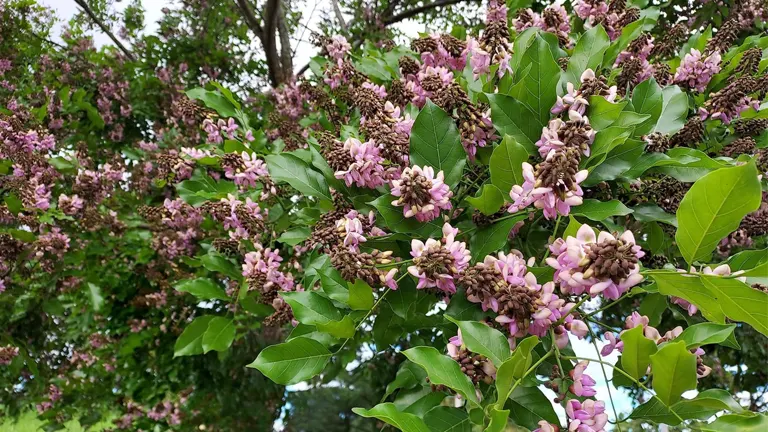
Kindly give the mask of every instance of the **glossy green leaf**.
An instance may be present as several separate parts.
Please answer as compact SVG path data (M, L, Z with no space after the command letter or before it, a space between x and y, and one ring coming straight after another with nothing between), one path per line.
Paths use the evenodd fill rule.
M654 130L662 112L663 106L663 101L662 90L653 77L644 81L635 87L632 93L632 104L634 111L640 114L647 115L650 117L635 127L634 135L643 135Z
M386 390L384 398L386 398L397 390L404 388L406 389L414 387L425 381L426 377L426 371L414 363L407 360L400 364L400 366L394 380L388 384Z
M713 422L707 425L697 425L697 429L703 432L765 432L768 428L768 416L764 414L750 414L744 415L723 415Z
M303 291L301 292L290 292L282 293L282 296L291 307L295 317L299 322L309 325L315 325L320 331L325 331L334 336L342 338L345 337L351 337L354 333L354 324L348 316L344 317L339 309L337 309L329 299L313 291Z
M461 370L457 362L441 353L433 347L419 346L404 351L403 354L410 360L425 369L429 378L431 383L438 385L444 385L452 389L460 394L467 400L476 405L479 404L474 386L469 379Z
M368 203L375 208L385 221L387 227L393 231L403 233L415 233L422 237L429 237L434 234L441 233L442 225L435 221L424 223L419 222L414 218L405 218L402 207L395 207L392 203L396 199L390 194L385 194L375 200Z
M208 254L201 256L200 259L204 267L209 270L221 273L228 276L233 279L238 280L242 278L242 272L234 262L228 258L222 255L209 250Z
M445 318L457 325L461 331L462 339L463 342L471 352L482 354L492 361L498 369L511 355L507 338L499 331L483 323L472 321L464 321L456 320L446 315Z
M624 347L622 354L622 364L623 370L636 379L638 379L646 374L648 366L650 365L650 356L657 352L657 346L655 342L645 337L643 333L644 329L641 325L630 330L624 331L621 336Z
M596 72L602 63L604 54L610 44L610 40L605 30L601 24L591 28L582 34L577 41L574 47L573 52L569 59L567 68L560 81L564 83L571 82L577 87L581 81L581 74L589 68ZM592 117L590 112L590 119L592 122Z
M374 303L373 290L365 281L358 279L353 284L348 284L349 288L349 299L346 303L354 310L370 310Z
M445 183L452 188L456 186L461 178L466 159L466 154L461 144L461 139L454 121L447 113L430 101L427 101L426 105L422 108L415 120L410 139L410 161L412 165L421 167L428 166L434 168L435 172L443 171L445 175Z
M187 91L186 94L189 98L200 100L209 108L214 109L222 118L234 117L236 113L235 108L231 102L225 96L218 92L206 90L203 88L198 87Z
M180 281L173 286L177 291L190 293L191 294L198 298L208 300L212 299L229 300L229 298L223 289L210 279L206 278L198 278L194 279L189 279Z
M368 410L361 408L353 408L352 411L358 415L369 418L376 418L385 422L395 427L404 432L431 432L423 420L415 415L398 411L394 404L390 403L376 405L376 406Z
M750 287L737 279L703 275L672 272L654 271L649 274L657 282L660 294L680 297L694 304L708 320L721 324L725 324L726 317L735 321L746 322L765 335L768 335L768 294Z
M522 185L524 180L522 174L522 164L528 160L529 155L526 149L511 136L507 135L502 141L494 150L491 156L489 166L490 170L491 182L501 191L504 198L507 199L513 185Z
M233 320L221 317L213 317L210 321L202 339L202 348L204 353L214 350L215 351L224 351L228 349L234 340L235 334L235 328Z
M492 215L498 211L504 203L504 196L499 188L492 184L485 184L481 190L477 197L467 197L466 201L475 208L485 215L489 216Z
M572 208L572 214L583 216L594 221L601 221L612 216L623 216L632 213L632 210L625 206L624 204L617 200L605 201L600 201L592 199L585 199L581 205Z
M538 428L538 422L544 420L553 424L559 424L560 421L552 405L552 403L542 392L538 387L530 387L518 386L505 402L504 408L510 411L509 418L517 424L530 430L534 430Z
M537 34L532 37L531 44L524 52L517 70L524 71L510 91L510 95L522 104L526 116L523 121L530 123L530 127L537 127L540 135L541 128L547 125L550 119L550 110L556 101L557 93L557 85L562 71L553 55L550 45L541 34Z
M603 96L597 95L590 96L589 101L588 115L590 123L594 130L601 131L612 125L619 117L624 108L627 104L627 101L609 102Z
M697 365L696 356L687 349L685 342L681 341L666 344L654 354L650 356L653 376L653 388L658 398L668 406L677 403L684 392L696 388L697 380L696 369ZM622 355L622 366L625 359Z
M507 399L516 381L520 380L531 366L533 349L539 344L539 339L535 336L531 336L521 341L513 352L512 357L505 361L497 370L496 385L499 403Z
M212 315L204 315L196 318L188 325L177 339L174 346L174 357L193 355L203 354L203 350L202 339L208 328L208 324L216 317Z
M532 122L526 121L532 114L521 102L508 95L493 93L487 93L491 108L491 116L494 127L496 128L500 135L504 136L508 135L512 137L531 154L536 153L536 147L533 143L538 140L541 134L542 126L538 126L538 122Z
M688 113L688 95L681 90L677 85L672 86L666 86L662 91L662 98L663 100L662 111L655 128L655 131L667 134L673 134L680 130L684 125L687 119Z
M517 222L525 219L528 215L520 215L515 217L496 222L488 226L480 228L473 236L470 241L470 248L473 261L482 261L486 255L493 253L501 249L508 241L508 235Z
M431 432L471 432L472 426L469 416L466 410L444 406L437 406L428 411L424 417L424 422L429 428Z
M743 217L757 209L761 201L761 188L755 163L752 161L744 165L719 169L706 175L694 183L681 202L677 212L678 228L675 239L685 260L690 264L696 261L707 261L720 240L738 228Z
M705 322L689 326L674 340L681 340L686 342L686 346L690 349L698 348L700 346L711 344L725 344L725 341L732 345L731 337L736 327L736 324L723 324L709 323ZM732 348L737 349L741 349L737 342Z
M660 207L653 203L644 203L632 208L633 216L638 222L655 222L653 221L662 222L677 227L678 223L675 215L667 213Z
M646 420L659 424L664 424L675 426L681 423L678 416L684 420L698 419L705 420L721 411L740 412L744 411L727 391L720 389L709 389L698 394L695 398L682 400L668 408L654 398L636 408L629 417Z
M342 303L348 303L350 295L347 281L343 279L337 270L330 266L318 270L317 272L320 278L321 286L324 292L332 299Z
M270 175L274 180L286 182L298 191L306 195L324 199L331 201L330 191L327 183L323 175L310 167L309 164L296 156L288 153L272 155L265 156L266 161Z
M312 378L321 372L332 355L325 346L314 340L304 337L299 337L284 343L270 346L261 351L255 360L246 367L257 369L274 382L284 385L291 385Z
M490 421L484 432L503 432L507 429L508 418L511 410L500 410L493 406L490 411Z
M309 237L311 233L311 229L308 227L298 227L286 231L281 234L277 241L288 245L293 246L297 245L301 243Z
M93 283L89 282L87 285L88 287L88 296L92 307L94 312L99 312L102 308L105 301L101 291L101 287Z

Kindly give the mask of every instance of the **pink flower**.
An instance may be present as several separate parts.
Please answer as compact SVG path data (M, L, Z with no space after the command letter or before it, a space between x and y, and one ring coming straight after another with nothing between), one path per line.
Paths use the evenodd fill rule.
M387 96L386 88L382 85L378 85L378 86L370 82L364 82L362 85L363 88L371 89L377 96L383 99L385 99Z
M536 429L532 432L559 432L559 427L555 425L549 424L546 420L542 420L538 422L539 428Z
M618 341L614 333L609 332L604 335L608 342L601 350L601 355L606 356L611 354L614 350L618 350L619 352L623 352L623 341Z
M359 244L367 241L365 237L362 223L358 216L358 212L356 210L352 210L343 218L336 221L336 227L338 232L343 235L344 239L343 244L348 247L352 251L359 252Z
M720 64L721 60L720 54L716 51L703 59L700 50L692 49L690 53L686 54L675 74L674 78L674 82L678 84L695 90L699 92L704 92L712 77L721 70Z
M594 387L596 385L596 381L591 377L585 373L585 371L588 365L588 361L583 361L578 363L574 369L570 371L570 376L574 383L569 388L570 391L577 396L582 397L592 397L597 393Z
M353 161L346 170L338 171L335 173L335 177L344 180L347 186L354 184L360 187L364 187L373 189L384 184L384 180L385 170L382 164L384 160L380 153L381 148L372 140L362 143L356 138L350 137L344 143L344 150L348 151Z
M570 420L569 427L569 432L604 432L604 428L608 421L608 417L605 413L605 404L601 401L595 401L590 399L586 400L583 403L571 398L566 404L566 414Z
M335 60L341 60L352 48L345 37L341 35L336 35L331 38L331 42L325 47L328 52L329 56Z
M392 202L393 206L404 207L403 211L406 218L414 217L421 222L431 221L439 216L441 210L448 210L452 208L450 201L453 194L444 182L444 174L442 170L435 175L434 168L427 166L422 167L415 166L404 169L399 180L392 180L392 195L399 198Z
M442 241L429 238L425 243L414 238L411 243L412 249L413 265L408 267L408 272L418 279L417 289L422 289L435 287L448 294L454 294L456 290L454 279L469 265L470 253L466 248L466 243L454 240L458 231L446 222L443 227L443 236Z
M561 291L565 294L579 295L588 291L592 298L600 294L609 299L617 299L628 290L642 281L643 277L639 272L639 260L644 254L636 243L631 231L626 231L617 239L609 233L603 231L596 237L592 228L585 223L579 230L576 237L570 236L566 239L558 239L549 247L554 255L546 259L547 264L555 269L554 280L560 284Z
M536 207L543 210L545 218L553 219L558 215L569 215L571 206L578 206L583 202L582 198L583 192L579 184L587 178L588 171L584 170L577 172L572 179L567 179L571 184L570 188L564 180L559 177L556 184L543 183L550 178L541 179L537 178L532 165L523 162L523 175L524 181L523 185L514 185L509 193L514 203L508 208L510 213L518 212L532 204ZM539 169L551 165L554 171L566 165L563 159L570 158L566 153L551 150L543 163L539 165Z

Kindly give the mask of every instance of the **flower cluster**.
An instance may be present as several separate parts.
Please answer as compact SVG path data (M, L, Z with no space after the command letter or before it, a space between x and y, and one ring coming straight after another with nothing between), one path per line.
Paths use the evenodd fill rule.
M601 294L608 299L617 299L628 290L643 280L639 272L639 261L645 254L635 242L634 236L631 231L625 231L618 239L607 232L600 232L598 237L590 225L584 224L578 231L576 237L559 238L549 247L554 256L547 258L547 264L555 269L554 280L560 284L561 291L565 294L581 295L586 292L593 297Z
M718 51L704 57L700 51L692 49L690 53L686 54L676 72L674 76L674 82L679 85L695 90L699 92L704 92L713 76L721 70L720 61L721 63L721 57Z
M260 295L259 301L265 304L271 304L280 291L289 291L297 289L292 274L281 271L280 267L283 260L277 251L267 248L247 253L242 268L242 275L247 278L248 289L257 291Z
M425 242L415 239L411 243L411 254L414 264L408 267L408 272L418 279L417 289L436 288L446 294L450 295L456 292L456 280L463 271L469 265L470 253L465 243L455 240L458 230L446 222L442 229L443 236L441 240L429 239Z
M367 241L366 236L379 236L387 234L375 225L375 217L373 211L370 211L367 218L355 210L351 210L342 218L337 220L335 225L338 236L343 239L343 245L349 248L350 252L359 252L359 244Z
M405 218L415 217L419 222L428 222L438 217L441 210L450 210L452 206L449 199L454 195L444 181L444 174L442 170L435 175L434 168L427 166L421 167L415 166L406 168L398 179L391 182L392 186L391 194L398 198L391 203L395 206L402 207Z
M519 33L528 28L537 27L547 32L553 33L558 39L562 46L570 46L569 34L571 30L569 18L566 9L561 5L557 4L548 6L545 8L541 15L529 8L520 10L516 18L512 20L513 27Z

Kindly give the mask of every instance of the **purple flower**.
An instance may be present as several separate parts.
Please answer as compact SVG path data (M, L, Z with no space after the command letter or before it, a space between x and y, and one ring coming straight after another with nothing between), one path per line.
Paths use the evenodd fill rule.
M76 195L68 196L64 194L60 194L58 200L58 207L67 215L71 216L77 214L83 207L84 203L83 199Z
M343 218L336 221L336 226L337 230L344 238L343 244L348 247L352 252L359 252L359 244L367 241L364 235L364 231L362 223L356 210L352 210Z
M587 291L592 297L602 294L606 299L617 299L628 290L642 281L643 277L639 272L639 259L645 255L637 244L631 231L625 231L618 239L607 232L601 232L597 237L589 225L585 224L578 230L576 238L570 236L566 239L558 239L549 247L554 256L548 257L546 263L555 269L554 280L560 284L561 291L565 294L580 295Z
M471 38L467 46L468 51L470 54L470 66L472 67L473 77L476 80L481 75L489 73L491 62L491 55L480 47L480 45L476 39Z
M523 185L514 185L510 193L513 203L509 208L510 213L517 212L533 204L535 207L543 210L545 218L553 219L558 215L569 215L571 206L578 206L583 202L582 198L583 192L579 184L585 180L588 174L587 170L578 171L570 181L570 187L559 176L556 184L546 184L543 179L536 178L543 165L551 165L553 170L565 166L559 159L568 156L562 152L551 150L543 163L539 165L535 173L533 166L526 162L523 163L523 175L524 181Z
M363 88L366 88L371 90L379 97L383 99L385 99L387 96L386 88L382 85L378 85L378 86L370 82L364 82L362 85Z
M604 428L608 421L608 417L605 413L605 402L588 399L583 402L574 399L570 399L566 404L566 414L570 420L568 428L569 432L604 432Z
M619 352L623 352L623 342L617 339L614 333L609 332L604 335L608 342L601 350L601 355L606 356L611 354L614 350L618 350Z
M335 173L335 177L344 180L347 186L354 184L360 187L364 187L373 189L384 184L384 180L385 170L382 164L384 160L380 153L380 147L372 140L362 143L356 138L350 137L344 143L344 150L349 152L351 158L354 162L349 165L346 170L338 171Z
M536 429L532 432L559 432L559 427L555 425L549 424L546 420L542 420L538 422L539 428Z
M686 54L675 74L674 78L674 82L678 84L695 90L699 92L704 92L712 77L721 70L720 64L721 60L720 54L716 51L703 59L700 50L692 49L690 53Z
M505 1L490 0L487 7L486 16L486 25L495 22L501 22L505 24L507 23L507 16L508 12Z
M325 47L328 52L329 56L335 60L341 60L352 48L345 37L341 35L336 35L331 38L331 42Z
M609 7L607 2L590 0L576 0L574 6L574 10L577 16L585 21L592 26L601 21L606 17Z
M569 388L570 391L577 396L582 397L592 397L597 393L594 387L596 385L596 381L584 372L590 363L587 361L580 361L574 369L570 371L570 376L574 383Z
M439 216L441 210L448 210L452 208L450 201L453 194L444 182L444 174L442 170L435 175L434 168L427 166L422 167L414 166L404 169L399 180L392 180L392 195L399 198L391 203L395 206L400 206L404 207L403 211L406 218L414 217L421 222L431 221Z
M266 275L265 289L276 285L285 291L289 291L295 288L293 277L290 273L284 273L279 270L282 259L277 251L268 248L266 249L248 253L245 257L245 262L242 266L243 272L243 276L256 278L262 275Z
M412 249L413 265L408 267L408 272L418 279L417 289L422 289L435 287L448 294L452 294L456 292L454 279L469 265L470 253L464 242L454 240L459 231L446 222L443 226L443 237L441 241L429 238L425 243L414 238L411 243Z

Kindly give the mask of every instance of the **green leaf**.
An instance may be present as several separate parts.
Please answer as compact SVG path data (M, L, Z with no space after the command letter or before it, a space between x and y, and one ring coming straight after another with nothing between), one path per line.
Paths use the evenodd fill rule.
M277 241L288 245L293 246L297 245L301 243L309 237L311 233L311 229L308 227L299 227L283 232L277 240Z
M631 418L648 420L658 424L664 424L675 426L681 423L677 416L685 420L695 419L706 420L721 411L743 412L744 411L727 391L720 389L709 389L700 393L693 399L684 399L673 405L671 410L654 398L636 408L630 416Z
M632 104L634 111L640 114L649 115L650 117L635 128L634 135L642 135L654 130L663 109L663 101L662 90L653 77L636 86L632 94Z
M391 403L385 403L377 405L369 410L361 408L353 408L352 411L359 416L370 418L376 418L394 426L404 432L431 432L422 419L415 415L398 411L395 405Z
M505 360L509 359L510 354L509 343L506 337L499 331L479 322L471 321L462 321L456 320L446 315L445 318L458 326L461 332L463 342L471 352L477 353L483 355L492 361L495 366L499 368Z
M526 218L528 215L520 215L496 222L491 225L479 229L471 239L470 244L470 249L472 252L472 261L482 261L486 255L491 254L497 251L507 244L508 240L508 235L516 223Z
M332 355L325 346L314 340L303 337L298 337L284 343L270 346L260 352L256 359L246 367L257 369L274 382L284 385L289 385L310 379L321 372Z
M200 100L208 107L216 111L221 117L226 118L235 116L236 114L235 108L229 100L225 96L218 92L206 90L198 87L187 91L186 94L189 98Z
M186 292L191 294L198 298L208 300L212 299L229 300L229 298L223 289L210 279L206 278L198 278L194 279L188 279L177 282L174 286L175 289L180 292Z
M341 312L337 309L329 299L313 291L304 291L302 292L290 292L282 293L282 297L291 307L294 315L297 320L304 324L317 326L318 330L323 331L340 338L351 337L354 333L354 324L348 316L344 317Z
M508 418L511 410L500 410L495 407L492 407L489 415L490 419L489 425L487 427L484 432L503 432L507 429Z
M492 215L498 211L504 203L504 197L500 189L492 184L485 184L482 189L480 194L476 197L467 197L466 200L471 205L485 215L488 216Z
M214 317L213 315L204 315L196 318L188 325L177 339L174 346L174 357L203 354L202 339L208 328L208 325Z
M465 410L443 406L437 406L428 411L424 417L424 422L429 428L431 432L471 432L472 426L469 416Z
M491 109L491 116L494 127L496 128L500 135L504 136L508 135L512 137L520 144L531 154L535 153L537 149L533 142L538 140L541 134L542 126L538 126L538 122L532 122L526 121L532 114L525 108L521 102L508 95L492 93L486 93L490 103Z
M623 370L636 379L638 379L646 374L648 366L650 365L650 355L657 353L657 346L655 342L645 337L643 333L644 329L641 325L630 330L624 331L620 337L624 345L624 349L622 353L622 364Z
M550 45L538 32L532 39L531 45L526 49L522 57L517 71L525 71L510 91L510 96L518 100L524 109L525 117L519 120L530 123L530 127L537 127L540 135L542 127L546 126L550 119L550 110L556 101L557 93L557 85L562 71L554 57Z
M242 279L242 273L234 263L229 258L211 250L207 254L200 257L202 264L206 269L224 274L236 280Z
M565 83L569 82L578 87L580 82L582 73L588 69L598 70L603 61L604 54L610 44L610 40L602 25L597 25L584 32L579 38L574 47L573 52L569 60L566 72L562 75L561 82ZM590 112L590 121L593 120Z
M768 417L764 414L759 414L755 415L751 413L747 415L723 415L713 422L707 425L697 425L697 429L704 432L764 432L768 427Z
M725 325L726 317L732 320L748 323L764 335L768 335L768 294L752 288L737 279L702 275L660 271L650 272L650 276L657 282L661 294L674 296L683 298L696 306L708 320Z
M706 175L694 183L681 202L677 212L678 228L675 238L683 256L688 263L692 264L696 261L707 261L720 240L737 229L743 217L757 209L761 201L761 188L758 175L754 160L745 165L719 169Z
M592 199L585 199L581 205L577 206L572 209L572 214L583 216L594 221L601 221L612 216L623 216L632 213L632 210L625 206L624 204L617 200L613 200L605 202Z
M410 141L410 164L417 166L428 166L434 168L436 174L442 170L445 175L445 183L453 189L460 181L466 160L466 154L461 144L461 139L454 121L447 113L428 100L426 104L421 110L415 120L412 130Z
M667 310L668 306L667 297L656 293L650 293L643 298L640 304L639 313L642 315L649 317L649 325L656 326L660 324L663 313Z
M202 338L202 348L204 353L214 350L215 351L226 351L232 343L235 337L235 328L233 320L218 316L211 319L205 332Z
M14 193L10 193L4 197L4 202L10 212L14 215L18 215L25 208L22 202Z
M426 373L422 368L412 362L405 360L400 366L394 380L388 384L385 392L384 399L399 389L409 389L421 384L426 378Z
M445 312L446 315L458 320L469 321L480 321L488 315L475 303L469 302L466 298L465 292L463 288L459 288L456 294L451 299Z
M491 183L500 189L504 198L508 197L513 185L522 185L524 180L522 174L522 164L528 160L529 155L526 149L511 136L507 135L502 141L494 150L491 156L489 166L490 171Z
M656 221L665 223L677 227L678 223L675 215L667 213L659 206L653 203L644 203L632 208L634 219L640 222L652 222Z
M329 266L318 270L318 274L320 278L322 290L332 299L342 303L347 303L349 300L349 290L347 282L341 276L335 268Z
M512 357L505 361L497 370L496 385L499 404L503 404L509 396L516 381L520 380L531 366L533 349L539 344L539 339L535 336L531 336L521 341L514 351Z
M730 339L736 327L736 324L728 324L728 325L705 322L689 326L675 339L685 341L687 349L693 349L704 345L713 344L722 344ZM739 350L740 348L737 342L732 348Z
M619 126L612 126L597 133L594 141L591 147L591 155L583 164L583 166L593 168L603 162L612 150L626 142L631 133L631 129Z
M288 153L272 155L266 156L266 160L270 174L273 179L287 183L300 192L306 195L313 196L332 201L328 185L324 177L318 172L312 169L309 164L296 156Z
M666 86L662 91L662 96L663 102L661 114L655 128L655 131L667 134L673 134L680 130L684 125L687 119L688 113L688 96L677 85L672 86Z
M627 104L627 101L611 102L607 101L603 96L597 95L591 97L590 95L588 112L590 123L593 129L597 131L601 131L609 127L617 120Z
M436 348L424 346L419 346L404 351L403 354L410 360L425 369L430 380L430 382L436 385L445 385L462 395L465 399L476 405L480 405L475 392L475 388L469 379L461 370L457 362L450 358L441 354Z
M696 356L687 350L685 342L681 341L667 344L650 357L653 375L653 387L658 398L668 406L678 402L683 392L696 388L697 380L696 369L697 365ZM622 355L622 366L625 360Z
M390 194L386 194L381 196L375 200L368 203L376 209L385 221L387 227L393 231L403 233L414 233L424 237L429 237L434 234L440 233L443 226L434 221L426 223L422 223L413 218L406 218L403 212L403 208L393 206L392 203L396 199Z
M348 284L349 288L349 300L347 303L352 310L370 310L374 303L373 290L365 281L358 279L353 284Z
M102 308L105 301L103 297L101 292L101 288L97 285L90 282L86 285L88 285L88 296L92 307L95 312L99 312Z
M505 402L504 407L510 411L509 418L519 425L527 428L531 430L538 428L538 422L544 420L553 424L559 424L560 421L553 407L551 402L541 391L538 387L530 387L518 386Z

